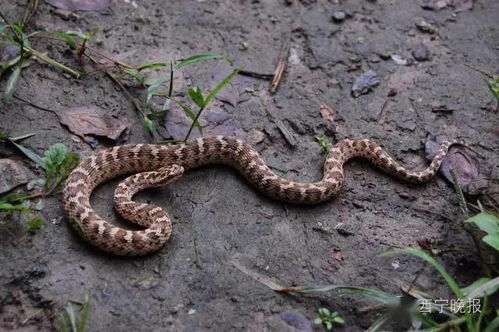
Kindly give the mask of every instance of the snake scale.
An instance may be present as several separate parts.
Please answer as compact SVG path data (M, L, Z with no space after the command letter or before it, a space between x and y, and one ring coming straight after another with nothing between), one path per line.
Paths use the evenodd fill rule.
M186 144L169 146L148 144L126 145L105 149L82 161L71 173L64 188L63 199L65 213L73 227L90 243L106 251L117 255L134 256L147 254L161 248L170 236L172 228L170 219L162 208L149 204L132 201L133 195L143 189L163 185L179 177L187 170L210 164L223 164L235 168L257 189L271 198L294 203L313 204L327 201L339 191L344 181L343 163L354 157L365 158L384 171L405 181L416 183L428 182L436 173L450 146L459 142L451 141L443 143L428 167L421 171L410 171L399 164L375 142L367 139L356 140L344 139L331 148L325 162L322 180L312 183L300 183L288 180L275 174L251 146L237 138L221 136L201 138L187 142ZM114 200L115 208L120 215L141 227L141 230L128 230L112 225L97 215L90 205L90 198L93 191L97 186L113 178L132 173L116 188Z

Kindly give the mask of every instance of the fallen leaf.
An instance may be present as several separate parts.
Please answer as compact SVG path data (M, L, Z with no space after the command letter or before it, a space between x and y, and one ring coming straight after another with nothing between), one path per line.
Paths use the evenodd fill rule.
M490 177L491 171L491 167L484 160L480 160L477 154L470 149L464 146L454 145L449 150L447 155L444 159L442 163L439 171L448 181L453 182L451 172L451 170L454 170L458 179L459 184L463 186L468 184L472 181L480 179L484 179ZM432 159L438 150L441 142L446 141L445 137L438 139L431 137L429 137L425 145L426 154L428 159Z
M46 0L46 2L55 7L63 10L74 11L104 11L108 9L111 4L111 0Z
M462 190L468 195L477 197L484 206L493 210L495 209L497 211L499 208L499 179L478 179L480 180L475 180L466 185Z
M63 125L67 126L72 133L81 137L86 140L84 135L92 135L106 137L112 140L117 140L128 128L130 124L126 119L114 117L104 110L94 106L84 106L82 107L72 107L63 112L60 117L60 121Z

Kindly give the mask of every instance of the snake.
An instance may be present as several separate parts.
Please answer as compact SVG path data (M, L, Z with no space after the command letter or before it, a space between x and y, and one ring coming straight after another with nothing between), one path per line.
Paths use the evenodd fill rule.
M247 181L260 192L274 199L297 204L318 204L329 200L340 191L345 178L343 166L351 158L364 158L388 174L410 183L422 183L430 181L436 174L451 145L463 143L453 140L443 142L426 169L419 171L411 171L401 165L378 144L368 139L344 139L330 147L324 163L322 180L311 183L294 182L277 175L265 162L256 150L239 138L226 136L206 136L180 144L173 145L147 144L122 145L104 149L83 160L69 175L63 190L63 204L66 217L75 230L89 243L109 253L124 256L137 256L149 254L161 248L170 237L172 230L172 222L165 210L152 204L133 201L133 195L145 189L165 185L179 178L186 171L210 164L221 164L237 169ZM135 224L138 229L132 230L119 227L100 217L92 208L90 202L92 193L96 187L111 179L128 175L117 187L114 193L114 208L123 218Z

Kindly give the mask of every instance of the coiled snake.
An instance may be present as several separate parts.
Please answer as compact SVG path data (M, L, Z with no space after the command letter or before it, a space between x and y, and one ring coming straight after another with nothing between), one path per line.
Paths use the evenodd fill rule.
M272 198L294 203L313 204L326 201L338 192L344 180L343 164L351 158L362 157L367 159L384 171L403 180L414 183L428 182L436 173L450 146L460 142L452 141L443 143L429 166L423 171L410 171L399 164L377 144L367 139L357 140L345 139L332 147L324 164L324 174L322 180L312 183L299 183L285 179L275 174L262 159L257 151L241 140L233 137L216 136L200 138L181 145L172 146L143 144L119 146L103 150L83 161L71 173L64 188L63 199L65 213L74 228L90 243L110 253L129 256L142 255L158 250L169 239L172 229L171 222L166 212L161 208L150 204L133 202L132 198L134 194L146 188L163 185L181 176L184 171L209 164L224 164L235 168L257 189ZM115 192L114 202L116 211L126 219L145 229L133 231L114 226L97 215L90 205L90 198L93 190L100 184L112 178L131 173L135 173L119 184Z

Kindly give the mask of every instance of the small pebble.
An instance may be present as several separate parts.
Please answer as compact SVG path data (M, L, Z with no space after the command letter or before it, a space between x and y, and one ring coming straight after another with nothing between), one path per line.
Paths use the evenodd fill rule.
M335 11L332 16L333 20L333 21L338 23L344 21L346 17L346 16L345 12L341 11Z
M421 44L415 48L412 52L413 57L418 61L426 61L430 60L430 54L429 49L423 44Z
M363 94L366 94L370 92L373 88L379 84L379 80L378 76L376 72L372 70L366 71L363 75L358 78L357 78L352 87L351 94L352 92L353 97L357 97Z
M437 32L437 29L433 26L424 20L421 20L415 23L416 26L421 32L433 34Z

